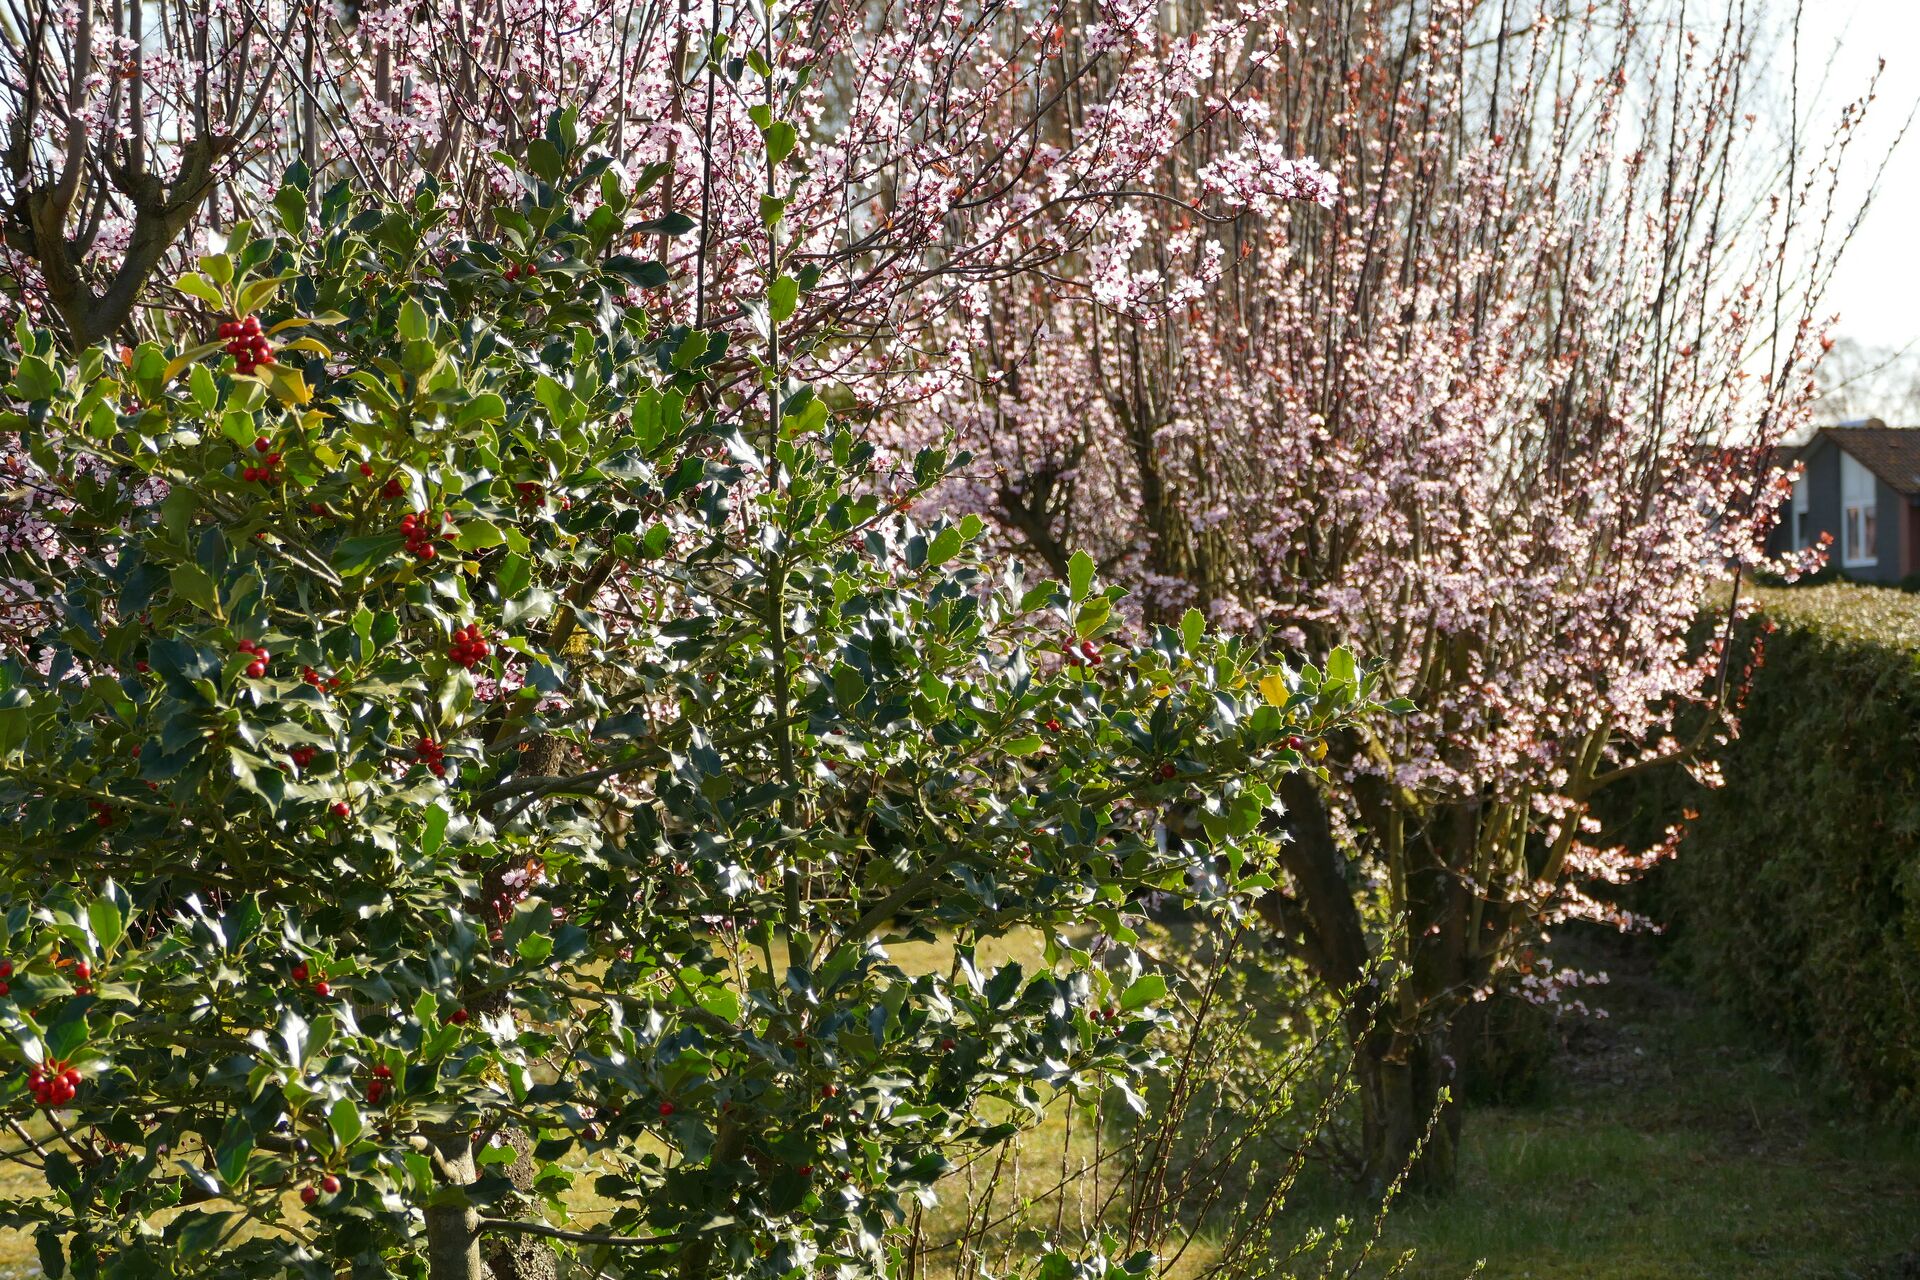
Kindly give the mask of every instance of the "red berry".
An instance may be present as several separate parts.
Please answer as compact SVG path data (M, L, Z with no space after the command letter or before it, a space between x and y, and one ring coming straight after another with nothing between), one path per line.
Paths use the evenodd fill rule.
M673 1103L669 1101L664 1101L659 1104L658 1110L659 1116L666 1117L673 1115L676 1109Z
M256 451L264 454L269 452L271 448L271 440L263 435L256 438L253 446Z
M453 1025L464 1025L469 1021L470 1015L466 1009L460 1008L449 1014L447 1021Z
M142 660L135 663L135 670L139 673L144 674L150 672L150 666L146 661Z
M362 462L359 466L359 472L364 477L371 477L374 473L374 468L368 463Z
M75 975L79 978L83 980L89 979L92 975L92 970L90 964L84 960L80 960L75 963L74 969Z
M387 1080L391 1079L392 1075L391 1069L383 1064L377 1064L371 1069L371 1073L376 1079L383 1080Z
M302 1203L306 1205L311 1205L318 1199L319 1193L315 1186L308 1184L301 1189L300 1196Z
M377 1079L368 1085L366 1092L366 1099L370 1105L378 1105L383 1097L387 1084Z
M329 1195L336 1194L341 1188L340 1180L336 1176L329 1174L323 1178L320 1184L322 1190Z
M10 984L4 980L0 980L0 998L4 998L10 995Z
M308 965L304 960L294 965L291 971L292 978L298 982L304 982L308 979L310 971Z
M1175 765L1170 762L1163 762L1159 768L1159 775L1162 780L1169 780L1176 776L1177 770Z
M799 1167L798 1172L800 1176L805 1177L811 1176L814 1167L810 1164L804 1164Z
M329 982L322 980L313 984L313 990L315 995L321 998L329 998L331 994L331 988Z
M951 1038L946 1038L941 1041L940 1048L942 1052L952 1052L956 1047L956 1042Z
M0 960L0 979L7 979L14 975L14 966L12 960Z

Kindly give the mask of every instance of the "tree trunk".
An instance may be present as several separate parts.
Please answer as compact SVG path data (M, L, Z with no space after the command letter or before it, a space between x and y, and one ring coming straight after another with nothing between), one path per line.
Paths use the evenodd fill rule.
M1457 1157L1462 1112L1453 1093L1454 1065L1443 1029L1407 1037L1383 1031L1358 1050L1356 1065L1362 1104L1363 1179L1370 1194L1381 1195L1405 1173L1407 1187L1420 1192L1443 1193L1452 1190L1457 1180Z
M479 1216L467 1197L467 1188L475 1179L475 1164L468 1135L464 1132L446 1131L432 1134L442 1169L443 1185L436 1189L435 1199L425 1210L429 1280L487 1280L480 1251Z
M484 1260L493 1280L555 1280L559 1266L558 1257L547 1241L531 1236L502 1233L489 1238L483 1250ZM523 1130L509 1128L503 1131L503 1138L517 1151L516 1159L506 1167L506 1175L519 1192L531 1199L536 1166L532 1158L533 1142Z
M1484 977L1484 966L1476 963L1466 919L1472 904L1460 895L1457 876L1443 874L1453 850L1442 842L1471 833L1471 822L1451 821L1406 842L1416 869L1406 876L1407 889L1389 905L1404 918L1408 938L1400 972L1378 970L1360 906L1369 889L1340 849L1325 796L1306 775L1294 773L1280 782L1290 840L1279 849L1288 884L1259 901L1261 912L1331 989L1352 992L1345 1016L1362 1106L1362 1179L1372 1192L1382 1193L1406 1172L1410 1187L1443 1192L1454 1184L1461 1112L1452 1090L1456 1072L1447 1029L1460 1000Z

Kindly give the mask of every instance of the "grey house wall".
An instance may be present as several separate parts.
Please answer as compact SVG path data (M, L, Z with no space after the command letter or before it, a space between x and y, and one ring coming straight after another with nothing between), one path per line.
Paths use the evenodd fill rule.
M1803 545L1815 542L1823 531L1831 535L1830 564L1850 577L1867 581L1897 581L1900 577L1900 539L1905 498L1876 477L1875 564L1847 567L1842 564L1841 527L1842 504L1841 449L1830 438L1818 437L1803 457L1808 488L1808 510L1801 523ZM1769 542L1770 549L1780 553L1791 548L1792 514L1790 503L1782 508L1781 518Z

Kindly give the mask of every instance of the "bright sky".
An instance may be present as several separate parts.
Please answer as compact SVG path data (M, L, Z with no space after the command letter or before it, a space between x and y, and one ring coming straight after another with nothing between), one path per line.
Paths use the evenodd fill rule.
M1802 64L1818 75L1830 52L1835 54L1819 118L1831 122L1840 105L1863 88L1880 58L1887 60L1878 100L1869 109L1868 124L1848 161L1862 179L1869 160L1876 162L1920 98L1920 0L1809 0L1805 8L1801 44ZM1888 166L1879 191L1863 225L1843 259L1828 299L1841 316L1835 331L1873 347L1920 347L1920 134L1920 116Z

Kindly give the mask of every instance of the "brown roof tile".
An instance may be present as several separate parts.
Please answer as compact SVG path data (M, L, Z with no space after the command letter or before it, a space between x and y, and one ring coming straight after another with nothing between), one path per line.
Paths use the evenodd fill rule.
M1829 438L1896 491L1905 494L1920 493L1920 428L1900 428L1880 426L1843 426L1823 428L1819 434Z

